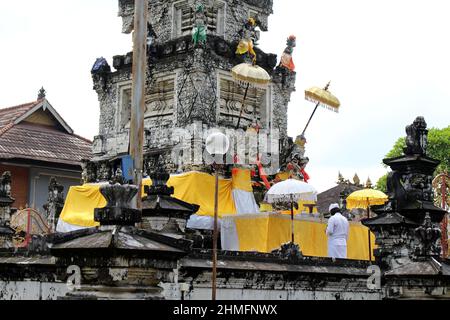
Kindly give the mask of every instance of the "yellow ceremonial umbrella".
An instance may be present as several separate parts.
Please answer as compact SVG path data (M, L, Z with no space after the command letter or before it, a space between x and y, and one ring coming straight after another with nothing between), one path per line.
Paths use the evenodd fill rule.
M331 83L330 81L325 88L313 87L305 91L305 99L311 102L316 103L316 106L302 134L305 135L306 131L310 124L319 106L321 106L327 109L338 113L341 105L339 100L332 94L328 91Z
M382 192L377 190L369 189L365 189L363 190L357 191L349 195L346 200L347 202L347 209L351 210L359 208L363 209L367 209L368 217L370 219L370 207L377 205L384 205L388 200L388 196ZM368 233L369 235L369 261L372 261L371 235L370 229Z
M384 205L388 200L388 196L384 193L380 191L372 189L365 189L363 190L357 191L349 195L347 199L347 208L351 210L352 209L358 209L356 208L367 209L371 206L378 205Z
M232 69L232 75L234 80L246 88L237 126L236 129L239 129L240 124L245 106L245 102L247 98L249 88L252 87L259 89L266 89L271 80L271 78L267 71L255 64L243 63L238 65Z

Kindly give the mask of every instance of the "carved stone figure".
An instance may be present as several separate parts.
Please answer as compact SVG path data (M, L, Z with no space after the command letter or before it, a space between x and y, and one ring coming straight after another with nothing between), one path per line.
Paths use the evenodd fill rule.
M11 173L8 171L2 174L0 182L0 197L10 198L11 196Z
M428 140L427 136L428 134L427 125L423 117L417 117L413 124L406 127L406 134L407 132L406 143L407 147L403 150L406 155L412 155L416 154L421 155L426 155L427 153Z
M60 215L63 209L64 205L64 186L58 183L55 177L51 177L48 189L48 196L47 203L43 206L46 211L47 218L47 222L49 227L52 231L56 230L56 226Z
M419 242L415 248L415 254L418 256L434 256L438 257L441 252L441 247L438 241L441 237L441 230L437 226L432 223L431 218L428 212L425 217L424 224L415 230L415 233L419 240Z
M305 170L309 162L309 158L305 156L305 146L307 142L306 138L302 135L297 137L295 143L291 143L290 148L290 153L286 160L286 164L282 167L282 171L283 171L289 174L289 178L295 179L303 181L308 182L309 176Z
M98 177L99 181L109 181L109 180L111 176L111 170L109 164L106 162L102 162L98 171Z
M286 69L292 72L295 70L295 64L294 64L292 55L296 46L296 37L292 34L287 40L287 46L283 53L281 57L280 66L281 67Z
M123 170L122 172L121 168L118 168L111 182L109 183L113 184L117 184L121 185L125 183L125 179L123 175Z
M194 27L192 31L192 37L194 45L194 46L201 45L205 45L207 40L207 19L204 8L203 4L199 4L196 9L196 11L194 17Z
M235 54L243 56L246 61L249 62L256 63L257 56L254 50L254 40L257 39L257 34L255 29L256 27L256 23L255 19L251 18L245 23L243 28L239 33L240 38L241 38Z

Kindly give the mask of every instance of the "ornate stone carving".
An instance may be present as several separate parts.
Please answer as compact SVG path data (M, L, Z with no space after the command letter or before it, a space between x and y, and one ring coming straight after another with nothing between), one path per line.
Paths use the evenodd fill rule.
M106 198L107 204L105 208L97 208L94 213L95 221L99 222L103 226L109 226L113 225L124 226L132 226L142 221L142 214L140 210L132 209L130 203L134 197L138 194L139 188L133 185L122 185L118 184L113 184L103 185L100 189L101 194Z
M303 255L300 249L300 246L296 244L291 243L287 243L283 245L282 244L281 248L276 250L271 253L276 256L282 260L295 261L302 259Z
M103 181L104 182L109 181L111 177L111 171L112 173L110 166L108 162L105 161L100 163L100 167L99 167L97 177L99 182Z
M64 206L65 199L63 191L65 187L58 183L55 177L51 177L48 189L48 196L47 203L43 206L46 212L47 219L47 223L51 231L56 230L57 222L62 211Z
M38 96L38 100L41 100L46 98L46 90L42 87L39 91Z
M236 54L240 56L248 63L256 63L257 58L257 54L254 50L254 47L259 39L258 35L256 31L257 23L255 19L249 18L247 22L244 24L243 28L239 31L240 41L236 50Z
M419 257L424 256L433 256L438 257L441 253L441 245L437 242L441 237L441 232L440 228L433 224L429 213L427 213L425 217L423 225L416 229L415 230L415 234L418 239L419 240L414 249L414 254Z
M203 4L198 4L194 15L194 23L193 21L194 26L192 32L192 39L195 47L199 45L203 47L206 43L207 37L207 18Z
M427 134L428 135L427 125L423 117L417 117L413 124L406 127L406 134L407 132L406 143L407 147L404 150L405 155L419 155L426 156L427 152L428 140Z
M295 64L294 64L292 55L296 46L296 37L292 35L287 39L287 46L282 55L279 67L287 70L291 72L295 71Z
M433 173L439 164L439 161L426 157L427 135L426 122L422 117L418 117L413 124L407 127L407 146L404 150L405 156L392 159L385 159L384 163L390 166L392 171L388 176L387 190L389 197L389 201L385 206L373 207L374 212L379 216L362 222L375 233L379 247L375 254L379 262L388 267L394 269L399 266L414 262L419 259L429 259L440 255L441 248L439 242L441 232L437 226L443 219L446 212L434 205L434 196L432 186Z
M1 200L5 199L6 200L13 200L11 197L11 184L12 180L11 173L8 171L3 173L0 179L0 199L1 199L0 202L4 202Z

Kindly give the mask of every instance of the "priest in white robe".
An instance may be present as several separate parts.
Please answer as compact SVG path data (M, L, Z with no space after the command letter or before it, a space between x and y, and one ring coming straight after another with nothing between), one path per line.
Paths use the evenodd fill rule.
M348 220L341 214L340 209L338 204L332 204L329 209L332 216L329 220L327 228L326 233L328 237L328 257L335 259L347 259L347 243L349 235L349 230L350 226Z

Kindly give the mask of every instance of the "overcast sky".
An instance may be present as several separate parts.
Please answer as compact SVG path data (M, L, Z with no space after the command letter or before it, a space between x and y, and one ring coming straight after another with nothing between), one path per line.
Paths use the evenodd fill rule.
M364 182L370 176L374 183L386 170L381 165L382 159L399 137L405 135L404 128L420 115L424 116L430 127L444 128L450 124L450 20L448 16L450 4L447 0L379 0L375 1L359 0L274 0L274 14L270 20L269 32L263 33L260 47L265 51L280 55L290 34L297 35L297 46L294 56L298 74L297 89L289 106L289 134L294 137L301 133L315 106L304 100L304 90L313 86L324 86L331 80L331 91L341 100L342 106L339 115L324 109L319 109L307 133L307 155L312 159L307 171L312 177L311 183L321 191L334 186L339 170L350 180L356 172ZM0 108L6 107L36 100L39 87L44 86L47 91L47 98L74 130L78 134L91 139L98 133L99 108L96 94L92 89L90 70L97 57L104 56L112 65L112 56L131 51L131 36L121 34L121 19L117 17L118 5L116 0L23 0L19 1L3 1L0 10L0 59L1 65L0 90Z

